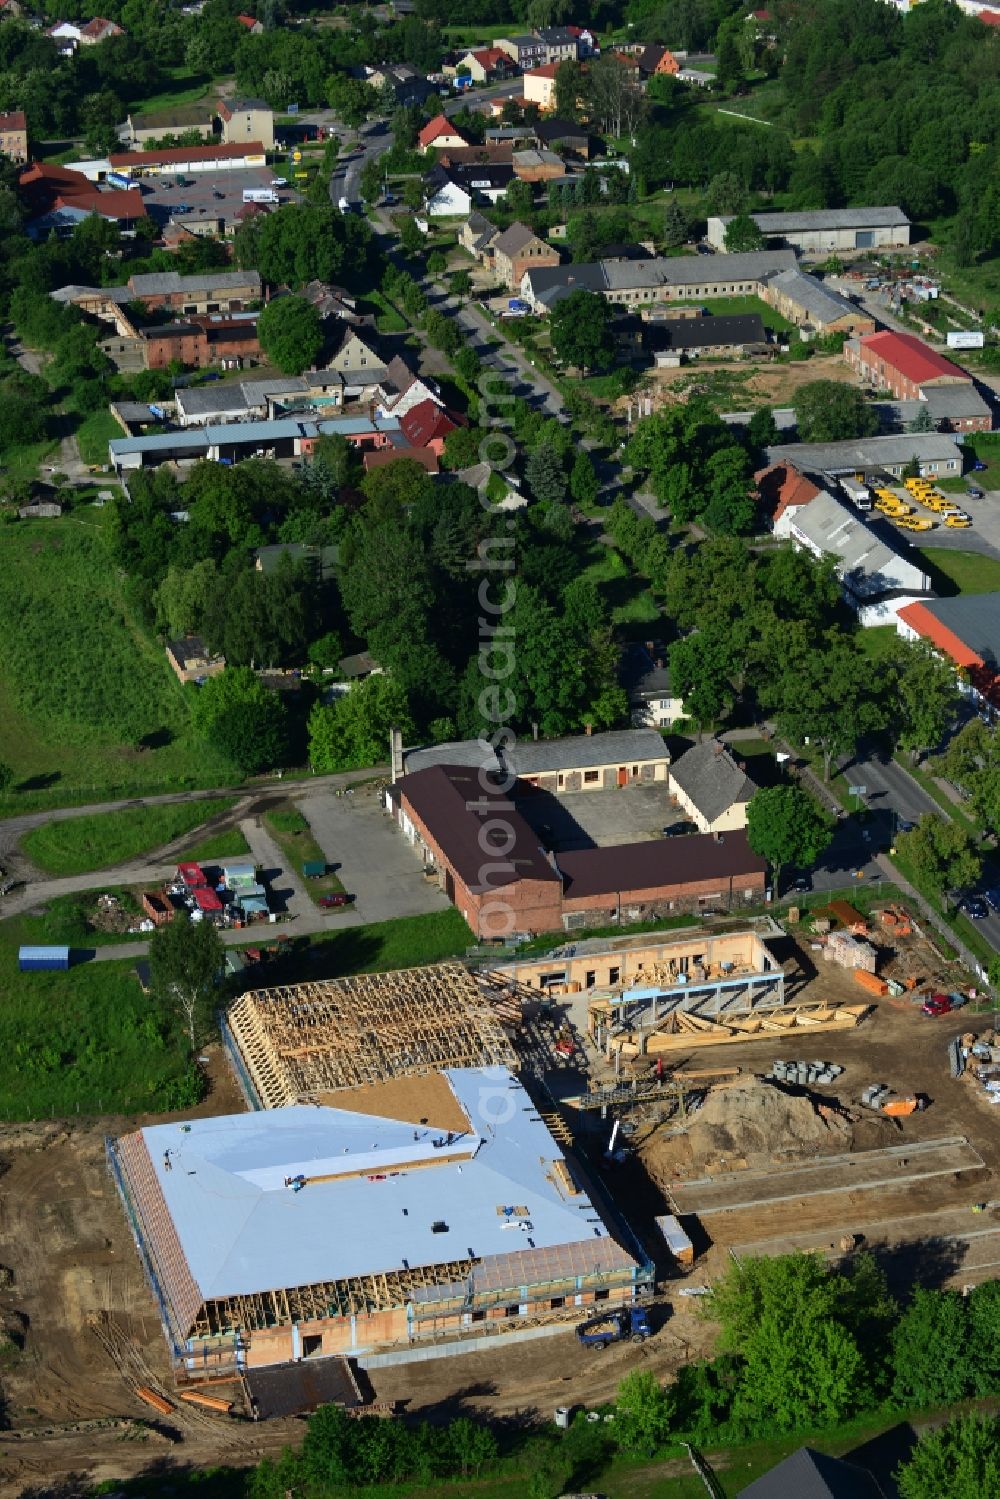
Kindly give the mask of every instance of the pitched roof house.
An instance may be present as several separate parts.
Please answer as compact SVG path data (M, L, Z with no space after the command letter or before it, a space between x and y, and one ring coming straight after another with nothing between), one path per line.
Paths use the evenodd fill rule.
M964 595L953 598L914 601L899 609L896 616L897 632L907 640L924 639L953 662L967 684L970 697L1000 709L1000 592L979 595Z
M447 436L457 425L435 400L425 399L412 407L401 416L400 425L405 437L414 448L428 448L440 458Z
M438 114L422 128L417 137L418 146L423 152L433 148L443 149L449 147L459 148L467 146L469 142L448 120L444 114Z
M737 1499L842 1499L885 1499L884 1492L869 1471L847 1461L803 1447L741 1491Z
M713 833L739 830L746 827L748 805L758 788L726 745L718 741L710 740L694 746L672 763L670 771L671 792L702 833Z
M516 221L491 241L487 253L492 260L497 277L512 291L517 291L525 271L536 266L554 266L560 264L559 252L536 234L529 226Z

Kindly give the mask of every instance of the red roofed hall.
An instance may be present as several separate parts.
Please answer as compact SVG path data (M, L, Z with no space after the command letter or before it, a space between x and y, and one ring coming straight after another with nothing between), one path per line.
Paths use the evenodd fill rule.
M914 335L889 331L883 331L847 341L844 351L846 362L867 382L879 389L888 389L897 400L920 400L923 388L955 384L972 384L970 376Z
M469 144L465 137L450 123L444 114L439 114L429 121L419 133L417 140L420 149L425 151L433 148L461 148Z
M994 707L1000 707L1000 592L912 602L897 611L897 632L907 639L924 639L951 660L961 673L969 695Z
M448 434L455 429L457 424L432 400L428 398L414 406L400 418L400 428L414 449L429 449L440 458Z
M755 480L764 511L775 524L788 509L806 504L822 492L812 481L792 464L778 464L755 473Z
M18 188L32 218L63 208L75 209L87 213L96 213L104 218L121 223L134 223L146 216L142 194L137 188L102 191L82 173L68 168L33 162L19 173Z

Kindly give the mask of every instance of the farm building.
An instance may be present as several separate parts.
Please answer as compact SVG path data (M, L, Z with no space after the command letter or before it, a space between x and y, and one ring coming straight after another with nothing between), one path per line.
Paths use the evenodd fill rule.
M885 472L898 480L911 460L916 460L924 477L961 477L963 466L962 450L951 436L944 434L913 433L822 443L778 444L767 449L768 465L792 464L801 471L820 472L833 475L852 474L858 471Z
M890 331L883 331L849 342L844 349L845 362L865 381L876 388L889 390L896 399L920 399L924 391L930 388L973 384L968 373L945 358L913 334Z
M910 221L898 206L873 207L756 213L750 215L771 248L790 247L802 253L866 250L905 246L910 243ZM725 232L733 216L718 216L708 218L706 239L716 250L725 251Z
M455 964L246 994L231 1010L224 1034L243 1086L254 1101L275 1105L252 1113L148 1127L111 1142L109 1157L176 1363L192 1370L257 1366L431 1341L447 1333L557 1319L564 1308L630 1300L650 1282L653 1272L638 1247L624 1248L593 1204L576 1164L568 1162L508 1066L513 1056L486 987Z
M548 740L523 740L503 751L502 761L494 750L484 752L481 740L452 742L404 753L403 761L407 774L436 765L469 766L509 774L547 791L609 790L635 783L667 782L670 759L664 740L654 729L641 728Z
M758 788L725 744L719 741L709 740L691 747L671 766L671 789L675 798L702 833L713 833L738 830L747 827L747 806Z

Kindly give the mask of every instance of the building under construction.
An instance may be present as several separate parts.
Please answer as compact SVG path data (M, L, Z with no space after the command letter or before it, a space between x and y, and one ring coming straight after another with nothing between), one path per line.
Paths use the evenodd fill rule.
M474 1336L561 1318L568 1308L629 1301L651 1282L653 1272L638 1246L623 1247L595 1206L576 1165L568 1162L507 1063L513 1056L487 981L483 985L455 964L249 993L235 1003L227 1020L227 1042L254 1112L148 1127L109 1143L109 1157L176 1364L192 1372L269 1365L322 1355L352 1355L456 1335Z

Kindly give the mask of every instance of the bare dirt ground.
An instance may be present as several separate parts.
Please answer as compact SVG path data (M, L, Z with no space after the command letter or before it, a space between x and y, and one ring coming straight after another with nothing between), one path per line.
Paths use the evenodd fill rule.
M750 377L735 384L731 406L725 409L742 410L764 404L780 406L793 405L798 391L805 384L817 380L828 380L854 384L855 378L840 356L818 355L800 363L752 364L746 361L713 361L698 365L687 365L677 369L647 373L644 388L651 395L654 410L678 400L687 400L699 375L708 380L715 375Z
M668 1210L669 1185L720 1172L720 1156L739 1172L815 1157L821 1147L836 1153L859 1152L954 1136L968 1137L983 1162L873 1190L833 1192L712 1213L695 1235L698 1258L687 1283L710 1284L728 1265L732 1246L758 1246L761 1252L812 1246L835 1256L844 1236L886 1245L888 1267L901 1275L960 1284L993 1273L1000 1258L1000 1217L992 1205L1000 1162L1000 1118L970 1081L950 1078L946 1045L957 1032L986 1030L991 1016L922 1017L912 1002L880 1000L862 1027L823 1038L800 1034L677 1055L675 1065L692 1068L740 1067L740 1081L768 1071L775 1058L835 1061L846 1069L834 1086L812 1090L834 1112L824 1121L810 1102L755 1114L742 1134L732 1111L712 1101L686 1134L637 1110L625 1159L606 1164L601 1122L588 1145L589 1161L650 1251L656 1245L653 1217ZM125 1219L104 1163L104 1137L149 1121L117 1119L8 1128L0 1146L0 1263L14 1274L9 1285L0 1271L0 1324L23 1348L0 1359L8 1430L0 1430L0 1495L14 1495L30 1484L76 1473L93 1480L134 1475L153 1461L249 1463L299 1437L302 1423L290 1419L253 1426L189 1418L165 1423L162 1432L88 1326L88 1319L108 1312L136 1342L137 1354L166 1389L171 1382L166 1346ZM620 1379L637 1362L664 1378L712 1348L712 1327L698 1316L698 1301L676 1295L684 1283L667 1280L652 1314L656 1334L643 1348L613 1347L599 1357L581 1359L571 1330L525 1343L372 1372L375 1398L433 1418L464 1409L502 1418L550 1419L556 1405L594 1404L612 1396ZM796 1000L857 1002L866 995L843 969L814 963L815 953L790 938L772 943ZM863 1088L875 1081L930 1099L928 1110L898 1122L863 1112L857 1100ZM197 1111L211 1116L243 1107L217 1048L208 1062L213 1091ZM909 966L927 982L953 987L931 951L913 942ZM971 1204L984 1202L986 1212L973 1217Z

